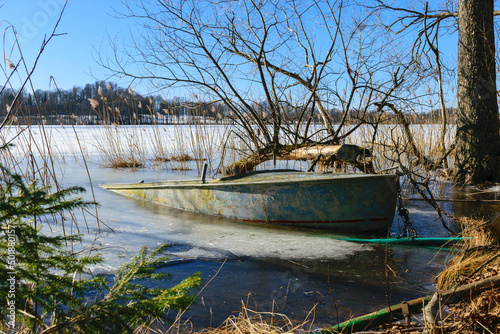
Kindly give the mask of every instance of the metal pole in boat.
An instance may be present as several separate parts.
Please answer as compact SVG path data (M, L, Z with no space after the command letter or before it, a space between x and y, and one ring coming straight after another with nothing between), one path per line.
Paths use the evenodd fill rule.
M207 171L208 165L206 162L203 167L203 169L201 179L202 183L207 183L206 178Z

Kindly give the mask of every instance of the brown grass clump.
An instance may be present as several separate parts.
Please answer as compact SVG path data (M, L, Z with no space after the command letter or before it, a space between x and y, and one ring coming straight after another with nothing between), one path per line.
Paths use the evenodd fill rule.
M165 162L169 161L169 158L156 156L153 160L153 161L160 162Z
M467 284L475 281L497 275L500 267L500 256L497 255L500 249L497 239L494 236L487 228L484 222L464 218L461 221L463 229L461 235L465 239L457 248L462 251L454 258L450 262L447 268L437 277L437 284L438 288L443 290L452 288L457 285Z
M181 154L181 155L169 157L169 161L176 161L181 162L192 161L205 160L203 159L198 159L194 158L187 154Z
M0 322L0 333L5 334L29 334L33 332L24 325L25 324L16 323L16 327L15 328L11 328L11 327L8 323L4 321L5 322Z
M195 159L187 154L181 154L181 155L169 157L169 161L175 161L182 162L191 161Z
M163 162L175 161L180 162L184 162L198 160L194 158L187 154L180 154L180 155L168 157L161 157L157 156L153 159L154 161Z
M171 170L174 171L184 172L192 170L193 169L185 166L183 167L172 167Z
M310 332L312 325L307 319L302 324L294 325L292 322L286 315L272 312L257 312L249 309L243 304L242 311L236 316L231 316L225 320L223 324L216 328L212 329L205 329L196 334L289 334L301 332Z
M22 324L20 324L16 323L16 327L15 328L11 328L8 324L4 323L0 323L0 333L5 334L31 334L32 332L31 330L27 328Z
M141 161L134 159L131 158L127 159L122 159L116 160L111 163L111 167L116 168L139 168L144 167L144 163L141 162Z

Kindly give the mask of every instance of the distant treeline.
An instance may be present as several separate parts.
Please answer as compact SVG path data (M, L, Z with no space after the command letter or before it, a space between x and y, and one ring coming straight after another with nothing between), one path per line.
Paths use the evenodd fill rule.
M119 87L116 83L97 81L92 84L87 84L83 87L76 86L67 90L37 90L33 92L22 92L14 107L12 121L16 124L67 124L71 123L92 125L97 124L184 124L196 122L217 124L231 122L235 116L225 105L216 102L208 103L182 98L164 99L160 96L144 96L127 88ZM0 93L0 116L2 120L6 117L8 109L15 97L16 92L7 88ZM440 111L436 110L429 113L412 115L413 121L428 123L440 122ZM358 119L362 118L368 122L374 122L380 118L375 113L361 115L358 111L354 110L349 112L349 118ZM264 120L271 117L267 106L263 103L254 103L257 112L261 114ZM303 112L287 105L287 120L282 121L294 122L296 117ZM335 124L342 120L342 113L335 109L331 109L330 114ZM449 124L454 122L454 109L448 109ZM315 121L319 121L319 117L313 112ZM386 122L390 122L391 118L389 113Z
M24 124L29 123L37 123L41 120L46 124L67 124L71 122L78 124L137 124L144 123L148 124L156 122L163 124L179 123L186 122L189 116L201 115L209 119L216 120L222 107L187 101L181 98L175 98L171 100L165 100L158 96L144 96L133 91L129 88L118 87L115 83L98 81L92 84L87 84L83 87L76 86L67 90L37 90L33 92L23 92L14 107L14 123ZM8 109L15 97L16 92L11 89L5 89L0 95L0 117L4 118Z

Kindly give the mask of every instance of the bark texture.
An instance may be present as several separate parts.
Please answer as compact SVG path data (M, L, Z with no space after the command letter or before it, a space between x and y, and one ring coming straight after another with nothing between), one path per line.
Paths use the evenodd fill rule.
M457 180L473 184L481 183L487 181L494 181L499 179L500 132L497 98L495 64L495 51L493 17L494 0L459 0L458 22L459 26L458 77L458 87L457 91L458 103L455 173Z

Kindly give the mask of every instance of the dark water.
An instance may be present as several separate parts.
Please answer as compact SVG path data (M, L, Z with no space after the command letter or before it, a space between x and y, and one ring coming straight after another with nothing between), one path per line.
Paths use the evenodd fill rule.
M168 251L173 263L157 270L172 273L172 280L161 282L147 282L150 286L169 287L196 272L201 272L205 283L210 282L201 293L197 301L181 319L190 320L195 328L219 325L229 316L241 310L242 302L252 309L264 312L280 312L299 322L314 314L315 324L321 327L334 324L347 318L375 311L393 304L431 294L435 291L434 278L455 254L445 249L403 246L367 245L343 242L335 239L338 235L317 231L272 227L192 214L122 197L103 190L98 184L110 182L132 182L141 179L152 180L187 176L167 173L162 170L114 170L96 166L92 171L95 195L101 204L99 209L100 219L114 229L114 232L106 231L99 235L97 244L103 247L102 252L107 259L106 265L94 270L110 274L122 263L131 258L143 244L154 247L163 243L174 244ZM403 203L409 211L412 224L421 236L445 237L450 235L443 227L434 209L424 201L407 200ZM490 213L496 210L496 203L480 206L476 203L454 202L440 202L443 209L457 215L471 214L478 215ZM456 189L447 184L435 195L440 198L469 199L497 196L468 189ZM391 233L396 234L401 231L402 220L396 216ZM74 178L69 181L86 182ZM409 193L405 197L418 197Z
M299 322L303 321L310 312L314 312L315 324L319 326L332 325L353 315L368 313L388 306L388 300L393 304L430 294L434 288L432 277L441 270L444 262L449 258L447 253L428 249L415 249L408 247L395 247L387 250L382 245L369 251L359 253L341 260L309 261L290 261L279 259L261 259L251 258L226 261L194 261L162 269L174 274L172 284L195 271L201 271L206 282L218 272L217 276L202 292L198 301L185 315L198 328L219 324L236 311L240 310L242 301L252 309L267 312L272 310L282 313ZM386 258L393 272L387 273L385 268ZM154 286L164 286L158 282Z
M142 245L154 248L166 242L173 245L168 251L173 263L157 270L172 273L172 280L146 283L152 287L169 287L196 272L201 272L205 283L210 282L201 293L196 303L181 318L191 321L195 328L217 326L230 316L241 310L242 302L252 309L264 312L274 311L285 314L295 321L301 322L309 315L318 327L332 325L349 317L365 314L404 301L431 294L435 291L434 278L455 254L444 249L402 246L368 245L337 240L338 235L324 232L257 225L187 213L123 197L104 190L98 185L106 183L146 181L177 178L196 177L196 170L185 174L168 172L163 169L117 170L90 164L90 171L95 198L100 204L98 215L102 223L99 228L87 216L87 224L81 216L78 223L81 232L85 233L86 245L95 244L106 259L105 265L93 268L96 273L112 275L120 265L135 255ZM422 200L406 200L402 203L409 211L411 222L422 237L444 237L450 235L442 226L435 210ZM439 202L443 209L458 216L469 215L488 217L498 211L498 204L492 201L484 205L468 202ZM442 183L436 191L436 197L464 200L498 199L498 192L489 193L467 188L453 188L449 183ZM84 167L73 161L66 161L66 170L62 185L81 185L87 189L86 197L92 199L91 187ZM391 232L396 235L402 231L402 220L396 216ZM62 231L61 226L52 226L54 233ZM419 197L411 192L404 197Z

